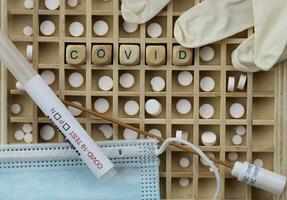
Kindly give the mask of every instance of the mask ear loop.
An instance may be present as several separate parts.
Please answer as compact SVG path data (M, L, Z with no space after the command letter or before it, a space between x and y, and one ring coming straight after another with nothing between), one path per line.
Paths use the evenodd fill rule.
M220 197L219 196L221 188L221 180L218 167L216 167L212 161L203 153L203 151L193 144L185 140L178 138L169 138L165 140L160 147L157 152L157 156L161 155L165 150L168 145L173 142L178 142L188 146L198 153L198 154L207 164L213 171L215 175L216 180L216 184L217 184L213 199L216 200Z

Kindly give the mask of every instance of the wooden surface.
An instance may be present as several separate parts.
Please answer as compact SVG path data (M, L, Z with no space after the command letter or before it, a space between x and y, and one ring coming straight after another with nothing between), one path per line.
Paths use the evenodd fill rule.
M287 89L284 83L287 76L286 64L274 68L268 72L261 72L254 74L248 74L247 89L241 92L226 92L226 81L229 76L239 77L240 73L233 70L230 59L231 51L253 33L251 29L211 45L216 51L215 58L209 62L202 61L199 56L199 49L193 49L193 64L188 66L173 66L172 61L172 47L177 44L172 35L173 24L177 17L187 8L199 3L199 0L176 0L170 3L165 10L149 22L140 26L138 32L131 34L126 34L122 29L123 20L119 10L121 1L81 0L80 9L72 10L67 8L65 1L61 1L60 10L50 11L44 8L43 1L35 1L34 10L25 10L22 6L23 0L1 0L2 8L2 26L19 49L23 50L27 44L33 44L34 49L33 66L40 72L46 69L52 69L57 75L57 82L51 86L59 96L68 100L80 100L87 108L93 108L94 101L99 97L106 97L113 104L110 114L123 120L128 123L144 129L158 128L163 132L165 137L175 136L175 132L178 128L189 132L189 140L207 152L211 151L216 153L217 158L227 160L226 156L228 152L239 152L241 160L246 160L250 162L256 158L260 158L264 160L266 168L287 174L286 147L285 143L286 139L286 98ZM196 156L191 156L171 148L161 158L160 174L161 178L161 198L166 199L210 199L215 188L215 180L213 174L205 167L201 165ZM49 122L24 93L15 89L15 80L2 66L1 71L1 144L9 144L16 143L13 136L15 129L25 122L33 123L33 143L41 143L38 133L39 128ZM278 199L269 194L237 182L224 167L220 167L223 180L221 199ZM65 63L65 46L71 43L78 43L85 44L87 49L87 60L85 65L74 67ZM91 54L93 44L113 44L113 64L106 66L96 66L92 64ZM140 46L140 64L135 66L124 66L119 64L118 50L121 44L136 44ZM148 66L145 62L145 54L146 46L152 44L165 44L167 59L164 66ZM105 121L82 114L78 119L87 131L96 140L104 140L97 127ZM164 110L163 114L153 119L145 113L144 108L145 99L155 98L162 102ZM39 23L45 19L51 19L56 21L57 33L51 37L44 37L39 35ZM231 119L228 114L228 107L233 102L241 102L246 106L247 110L246 116L240 120ZM134 98L140 103L140 115L135 118L128 117L122 110L123 102ZM243 144L239 146L231 145L230 139L233 134L232 129L233 125L246 125L247 129ZM67 81L67 75L77 70L85 75L85 86L76 90L69 87ZM193 104L193 110L190 115L182 116L175 112L175 102L182 97L188 98ZM74 20L78 20L85 24L85 36L78 38L68 36L67 31L68 23ZM206 130L213 130L219 135L219 142L214 146L210 147L202 146L199 139L201 133ZM110 31L106 37L96 37L92 31L92 25L98 19L105 19L110 25ZM129 90L122 89L118 83L119 75L125 72L129 72L134 74L137 80L135 86ZM113 91L105 92L99 90L96 81L100 75L107 74L113 77L114 84ZM183 70L191 71L194 77L192 86L185 88L180 87L176 81L178 72ZM199 88L199 81L205 74L215 78L216 86L214 92L202 92ZM215 106L215 118L207 120L199 118L199 105L209 102ZM163 28L162 38L150 38L146 36L146 26L152 22L159 22ZM166 79L166 89L162 92L152 92L149 82L154 75L160 75ZM29 110L24 115L14 116L9 112L9 106L15 101L25 105ZM34 37L25 37L21 35L22 21L33 24L34 32ZM186 169L179 168L178 161L183 156L188 156L192 161L192 166ZM190 177L192 184L186 188L179 188L178 183L179 177ZM123 129L113 124L113 140L122 139ZM63 138L59 134L51 142L64 142ZM287 199L286 195L280 199Z

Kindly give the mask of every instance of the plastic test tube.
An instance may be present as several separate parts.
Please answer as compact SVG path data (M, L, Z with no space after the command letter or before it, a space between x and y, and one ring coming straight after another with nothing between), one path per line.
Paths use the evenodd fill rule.
M81 158L95 175L97 178L103 177L107 179L115 175L116 172L112 163L108 158L94 142L93 140L82 127L79 123L72 115L54 93L47 85L40 75L36 73L31 64L29 64L25 58L2 31L0 29L0 58L5 64L5 65L13 75L20 83L26 91L42 111L67 139L79 154Z

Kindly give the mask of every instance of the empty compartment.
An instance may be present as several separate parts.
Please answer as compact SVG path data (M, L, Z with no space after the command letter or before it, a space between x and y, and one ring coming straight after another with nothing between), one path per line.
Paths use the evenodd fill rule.
M194 72L192 71L173 70L172 73L172 91L175 92L185 92L183 93L190 92L194 92Z
M205 146L202 142L201 137L203 133L207 132L211 132L215 134L216 136L216 140L213 142L214 144L210 146L219 146L220 144L220 126L218 125L199 125L199 143L201 146ZM208 143L212 142L210 141L212 140L208 141Z
M82 91L86 90L86 77L85 70L77 69L79 70L65 69L65 89L68 90L73 90ZM73 87L76 86L78 87Z
M193 166L193 158L192 154L185 152L172 152L172 171L175 172L192 172Z
M158 118L165 119L166 117L166 97L145 97L145 118ZM148 109L152 111L153 112L158 112L154 115L147 112L147 102L149 100L150 100L152 99L156 100L160 103L161 107L160 109L156 104L155 110L154 107L150 107L148 106L149 108ZM151 106L153 106L152 104Z
M42 64L59 64L59 43L51 42L40 42L39 45L39 63Z
M236 126L237 125L227 125L226 127L226 131L225 142L226 146L234 146L234 145L239 146L246 146L246 134L247 136L246 132L245 134L241 136L242 140L242 143L238 145L234 144L233 144L232 139L235 135L237 135L235 130Z
M173 177L171 181L171 197L174 199L191 199L193 194L193 187L192 178L190 177Z
M113 125L108 123L93 123L92 126L92 131L91 135L92 137L95 141L99 141L112 140L113 138Z
M119 70L119 78L118 76L119 81L118 88L119 86L119 91L139 91L140 85L140 71L138 70Z
M274 126L268 125L254 125L252 128L252 146L267 147L265 146L273 147L274 143L274 137L275 133L274 130Z
M166 198L166 178L164 177L160 177L160 196L161 200L162 198Z
M275 153L271 152L253 152L252 157L253 162L255 165L254 161L257 159L259 159L263 161L263 168L269 170L273 171L274 167L273 165L274 161L274 157L273 154Z
M194 103L193 97L172 97L172 118L175 119L193 119Z
M232 59L231 57L233 52L239 45L240 44L227 44L226 49L226 65L232 65Z
M84 96L78 96L80 95L75 96L69 95L71 96L65 96L65 100L72 102L78 102L83 106L81 107L86 107L86 97ZM81 113L77 116L74 117L80 118L87 117L88 115L87 113L83 112L78 112Z
M31 98L24 94L25 95L20 95L12 94L8 96L8 116L15 117L32 117L33 113L33 104ZM19 111L19 107L15 105L18 104L20 107L20 113Z
M98 37L105 38L112 38L113 36L113 16L107 16L95 15L93 16L92 17L92 37L95 37L100 38ZM105 21L96 26L96 30L99 30L99 32L95 33L94 28L96 22L100 23L98 22L101 21ZM106 22L107 26L107 29L103 26ZM101 30L99 29L103 29L103 31ZM104 30L105 28L106 30Z
M220 117L220 97L200 97L199 100L199 118L202 119L219 119ZM213 107L213 111L212 112L212 108L208 105L210 105Z
M220 92L221 79L220 78L220 71L200 71L200 87L200 91L203 92L207 92L204 90L212 88L212 83L214 83L214 89L209 92ZM203 85L201 86L201 83ZM213 82L212 80L213 78Z
M96 105L98 109L100 106L101 111L105 110L104 111L106 112L101 113L109 116L112 116L113 114L113 97L111 96L100 96L96 95L98 96L92 96L92 109L96 111L98 110L95 109ZM99 99L104 99L108 101L108 107L103 108L101 104L95 105L95 102ZM104 106L106 106L105 104ZM96 116L95 118L97 118ZM101 100L100 101L101 103ZM105 109L106 108L108 109Z
M187 141L192 142L193 140L193 125L181 124L173 124L172 127L172 137L176 137L176 132L178 131L182 131L183 135L183 138L181 139L185 139L186 135L185 135L187 132Z
M140 113L140 104L139 97L127 97L123 96L125 97L119 97L119 100L118 105L119 103L118 110L118 116L121 118L138 118Z
M120 15L119 28L119 37L122 38L139 38L140 36L140 25L135 24L131 24L127 23L126 25L126 23L122 17ZM126 31L125 29L126 27Z
M210 44L206 46L200 48L199 52L200 60L200 65L220 65L221 63L221 45L219 44Z
M247 38L248 36L248 30L244 30L244 31L237 33L229 37L230 38Z
M200 178L198 181L198 195L199 199L209 199L209 200L213 198L214 193L216 189L216 182L215 178Z
M174 1L173 4L173 11L176 12L183 12L189 9L195 5L195 4L194 0L176 0L178 1Z
M268 200L273 199L273 197L272 193L267 192L263 190L255 188L256 187L252 187L251 189L252 195L251 195L252 197L250 198L257 200Z
M65 36L68 37L75 37L70 34L69 29L70 25L74 22L79 22L83 25L84 29L84 31L82 35L79 37L85 37L86 35L86 16L84 15L66 15L65 18Z
M103 77L111 77L109 78L113 79L113 71L111 70L103 70L93 69L92 72L92 87L91 87L93 91L103 91L103 89L107 89L110 87L103 87L102 84L104 84L103 81L104 80ZM106 83L110 85L109 81ZM110 90L108 91L113 91L113 88ZM99 85L100 83L100 87Z
M166 156L167 156L165 152L160 155L159 156L159 160L160 158L159 163L159 168L160 172L166 172Z
M236 200L246 199L246 185L244 183L240 182L236 179L232 178L226 178L225 181L225 199Z
M253 91L256 92L274 92L275 84L275 75L274 71L267 71L269 72L261 71L263 72L258 72L253 74Z
M8 15L8 32L9 36L14 36L18 37L20 36L24 36L23 31L24 27L28 26L33 27L33 16L31 15Z
M230 97L226 98L226 118L229 119L246 119L246 114L247 110L246 103L246 98L241 98ZM236 105L232 107L231 107L232 105Z
M59 16L55 15L39 15L39 27L41 26L42 22L46 21L47 20L52 21L55 26L55 30L53 34L48 36L43 35L43 32L42 34L39 28L39 35L41 36L48 37L59 36Z
M146 37L149 38L153 37L155 36L159 38L166 38L167 36L167 17L165 16L157 16L151 19L151 20L147 22L146 27ZM154 29L154 25L155 23L160 25L161 29L161 34L160 31L157 27L156 29L157 25ZM152 32L152 37L149 33ZM149 32L149 30L153 30L151 31Z
M165 92L166 90L166 71L162 70L146 70L145 73L145 91L148 92ZM161 91L156 91L159 90L162 89ZM162 82L162 81L163 78L164 82ZM155 79L153 78L158 77ZM158 81L155 80L159 79ZM161 77L162 79L160 79Z
M116 1L108 1L96 0L92 0L92 9L93 11L106 10L110 10L112 11L114 6L114 2Z
M273 98L256 97L254 98L253 99L253 119L270 119L270 120L274 119L274 98Z

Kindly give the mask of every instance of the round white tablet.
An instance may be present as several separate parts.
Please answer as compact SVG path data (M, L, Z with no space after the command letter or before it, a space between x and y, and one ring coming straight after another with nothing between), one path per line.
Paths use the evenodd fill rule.
M138 135L139 134L135 131L127 128L125 129L124 130L123 135L124 139L129 140L133 140L137 139Z
M72 22L69 27L69 32L71 36L75 37L79 37L83 35L84 31L84 25L80 22Z
M99 79L98 84L99 88L104 91L108 91L112 90L113 86L113 79L109 76L105 76L107 75L103 76Z
M33 127L31 123L25 123L22 128L22 130L26 133L32 133Z
M82 114L82 110L75 108L71 106L68 106L67 108L71 113L72 115L76 117L81 115ZM79 106L83 106L82 105L80 102L76 101L74 101L70 102Z
M24 3L24 7L27 9L33 9L34 4L34 0L25 0Z
M105 113L109 110L110 104L109 106L109 101L107 99L103 98L100 98L96 100L94 104L94 108L97 112L101 113Z
M95 34L99 36L103 36L107 34L109 30L109 28L107 22L106 22L102 20L99 20L95 22L93 26L93 30Z
M12 104L10 108L11 113L15 114L19 114L20 113L22 109L20 105L21 104Z
M234 103L230 106L229 111L229 112L231 116L232 117L236 119L242 118L244 116L245 112L245 108L242 104L238 103Z
M187 187L190 183L190 182L189 178L179 178L179 185L182 187Z
M130 100L126 102L124 106L124 110L127 115L132 116L136 116L134 115L138 114L139 110L139 105L137 101L133 100Z
M83 85L84 81L84 78L82 74L78 72L74 72L70 74L68 80L68 81L70 85L71 86L75 88L77 88Z
M238 82L237 88L241 90L243 90L245 87L247 79L247 76L245 74L241 74Z
M42 22L40 26L40 31L43 35L47 36L51 36L55 31L56 27L55 29L55 25L52 21L48 20L46 20Z
M20 141L24 139L24 137L25 133L21 130L17 130L14 134L14 136L15 140Z
M242 136L246 134L246 127L242 125L239 125L235 127L235 133L238 135Z
M29 45L31 44L27 45L26 50L26 56L28 60L32 60L33 56L33 45Z
M213 48L209 46L204 46L206 47L202 47L200 50L200 56L201 60L206 61L210 61L214 58L215 54L215 52Z
M211 146L215 144L217 139L217 138L216 134L210 131L204 131L206 132L202 133L201 138L202 145L203 144L206 146Z
M185 157L183 157L179 160L179 164L181 168L186 168L190 166L190 162L189 158Z
M45 4L46 8L50 10L54 10L58 9L60 5L60 1L58 0L45 0Z
M255 159L253 162L254 165L261 168L264 166L264 163L262 159Z
M68 0L67 3L68 6L72 8L75 8L77 5L78 7L79 1L80 0Z
M178 76L178 83L182 86L186 86L184 87L191 85L193 81L193 76L191 72L187 71L183 71L179 73Z
M240 135L234 135L232 138L232 144L234 145L238 145L242 144L243 139L242 138Z
M33 139L33 135L29 133L28 133L24 135L24 141L27 143L32 143Z
M17 81L16 84L16 88L19 90L24 90L24 89L21 83Z
M150 129L149 132L150 133L158 137L162 137L162 134L160 130L156 129ZM149 139L153 139L154 138L148 137Z
M135 80L134 76L130 73L125 73L121 74L121 75L119 79L120 84L122 87L127 89L132 87L134 85L135 81Z
M234 91L235 85L235 77L231 76L229 76L228 79L227 91L232 92Z
M176 109L178 113L183 115L187 114L191 111L192 107L191 102L189 100L185 99L181 99L177 101L176 105Z
M211 158L215 158L215 154L212 152L208 152L206 153L205 153L207 157ZM209 166L207 162L201 157L200 156L200 161L202 165L207 166Z
M133 23L129 23L125 21L123 23L123 28L127 33L131 33L136 32L138 28L138 24Z
M207 92L212 92L210 91L214 90L215 86L215 82L214 79L208 76L206 76L202 78L200 82L200 87L202 91Z
M110 139L113 135L113 127L109 124L104 124L100 126L99 125L99 130L103 133L106 139Z
M158 76L156 76L152 78L150 82L152 90L156 92L159 92L165 89L165 81L162 77Z
M205 119L209 119L213 117L214 113L214 107L210 104L203 104L200 106L199 113L201 117L201 118Z
M152 23L148 25L147 30L147 35L152 38L157 38L161 36L162 32L162 28L160 24L156 23Z
M52 126L48 125L45 125L41 127L40 130L40 138L45 141L49 141L52 140L55 134L55 131Z
M154 99L150 99L146 101L145 105L145 109L147 113L153 116L156 116L160 114L162 110L162 106L160 102L158 100Z
M229 152L227 156L229 160L234 162L237 161L239 156L238 157L238 153L234 152Z
M25 26L23 29L23 35L26 36L32 36L33 34L33 28L30 26Z
M52 85L55 81L56 77L54 72L51 70L45 70L43 71L42 71L40 75L41 75L42 79L49 85Z

